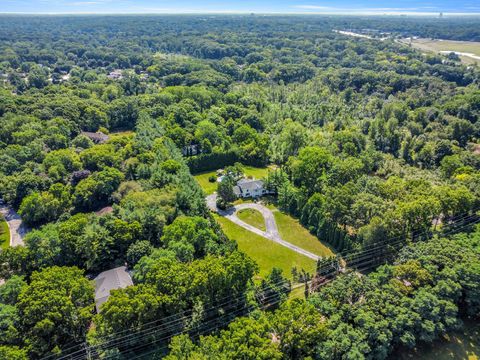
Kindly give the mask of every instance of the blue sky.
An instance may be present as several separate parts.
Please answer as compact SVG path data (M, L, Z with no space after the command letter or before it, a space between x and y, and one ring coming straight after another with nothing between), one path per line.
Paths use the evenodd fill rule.
M188 0L0 0L0 13L10 12L15 13L203 13L216 12L223 13L234 12L283 13L347 13L394 14L403 13L408 14L419 13L423 14L444 12L449 13L480 14L480 0L399 0L395 1L383 0L365 0L361 1L351 0L267 0L260 1L250 0L202 0L198 1Z

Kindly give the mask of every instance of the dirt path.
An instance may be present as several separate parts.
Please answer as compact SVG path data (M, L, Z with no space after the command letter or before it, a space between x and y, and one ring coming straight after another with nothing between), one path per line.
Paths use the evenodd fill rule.
M286 241L282 239L278 231L277 225L272 211L263 205L256 203L245 203L234 206L226 210L217 209L215 201L216 201L216 195L214 194L207 197L207 204L210 209L217 212L220 215L225 217L240 226L252 232L277 243L314 260L319 260L321 257ZM266 231L263 231L239 219L237 215L237 211L248 208L256 210L260 212L264 218L266 226Z
M15 212L12 208L4 203L0 199L0 212L4 217L9 227L10 235L10 246L23 246L24 244L23 239L26 234L28 230L22 222L20 215Z

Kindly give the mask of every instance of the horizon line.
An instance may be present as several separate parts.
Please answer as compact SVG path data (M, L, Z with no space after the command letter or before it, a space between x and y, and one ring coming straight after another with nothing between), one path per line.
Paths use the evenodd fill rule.
M225 10L213 11L215 10L205 11L186 11L167 11L131 12L127 11L123 12L95 12L91 11L81 12L0 12L0 15L35 15L39 16L56 15L54 16L63 15L144 15L330 15L353 16L367 15L374 16L418 16L433 17L441 15L445 16L480 16L480 12L447 12L443 11L431 12L408 11L404 12L400 11L381 12L356 10L350 11L326 11L272 12L259 12L243 10L233 11Z

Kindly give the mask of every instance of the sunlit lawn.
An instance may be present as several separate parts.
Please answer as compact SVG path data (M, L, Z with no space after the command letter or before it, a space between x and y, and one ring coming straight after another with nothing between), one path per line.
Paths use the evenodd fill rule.
M217 183L216 179L214 182L209 182L209 177L214 176L216 175L216 171L211 171L209 172L201 173L197 175L194 176L197 182L207 195L209 195L213 193L217 190Z
M274 242L251 232L245 229L225 218L214 215L225 233L229 238L235 240L238 244L239 249L251 257L259 266L260 271L259 273L260 277L264 277L275 267L282 269L285 277L291 278L291 271L292 267L297 267L297 269L304 269L311 274L315 268L315 261Z
M315 254L321 256L329 256L333 255L332 250L324 244L316 237L300 224L298 220L274 208L273 209L274 215L280 235L284 240Z
M10 234L8 225L6 221L2 219L0 219L0 248L5 249L3 248L7 248L10 244Z
M257 210L253 209L242 209L237 212L237 216L243 221L248 224L253 226L263 231L266 231L266 227L264 218L262 214Z

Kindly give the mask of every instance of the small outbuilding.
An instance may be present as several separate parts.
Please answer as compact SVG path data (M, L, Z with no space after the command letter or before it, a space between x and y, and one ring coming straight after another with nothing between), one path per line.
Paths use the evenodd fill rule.
M96 284L95 289L95 297L96 307L97 313L100 312L101 305L107 301L110 295L111 290L122 289L134 284L130 275L126 270L126 266L122 266L109 270L105 271L101 273L94 279Z

